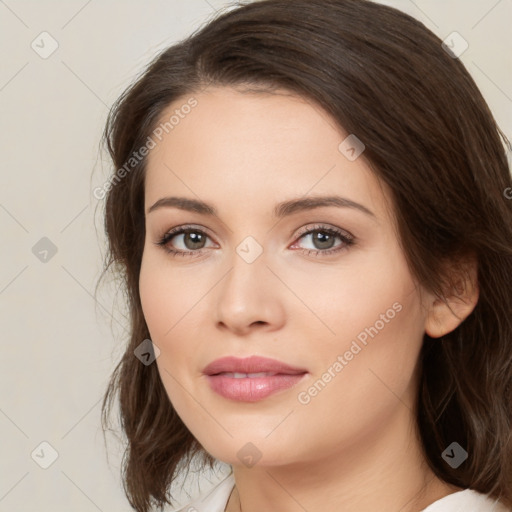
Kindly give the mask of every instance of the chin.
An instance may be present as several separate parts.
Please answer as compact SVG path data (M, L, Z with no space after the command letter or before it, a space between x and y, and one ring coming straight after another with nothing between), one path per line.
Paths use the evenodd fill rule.
M294 450L288 447L284 447L282 443L277 437L272 441L265 439L265 435L255 436L248 434L247 436L243 435L236 438L223 439L222 444L218 442L212 443L200 443L203 447L210 455L223 462L231 465L250 468L255 466L262 467L272 467L294 462L286 457L291 453L297 454Z

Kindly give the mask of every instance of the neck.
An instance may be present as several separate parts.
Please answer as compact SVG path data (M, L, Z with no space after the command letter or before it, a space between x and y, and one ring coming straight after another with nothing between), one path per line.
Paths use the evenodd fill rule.
M343 447L322 458L304 460L286 465L247 468L239 465L233 466L236 487L226 508L226 512L255 512L263 510L286 512L323 512L327 510L338 510L344 512L373 512L377 510L399 510L403 512L419 512L435 501L460 489L440 481L427 466L410 411L404 406L397 418L386 427L386 431L379 430L374 436L366 435L350 447Z

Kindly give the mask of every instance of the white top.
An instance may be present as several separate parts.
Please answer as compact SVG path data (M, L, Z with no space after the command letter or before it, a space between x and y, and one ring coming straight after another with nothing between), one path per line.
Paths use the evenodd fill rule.
M419 512L512 512L496 500L492 499L488 496L469 489L465 489L446 496L428 506L428 507ZM235 484L233 473L230 473L213 488L207 493L175 512L224 512L230 495Z

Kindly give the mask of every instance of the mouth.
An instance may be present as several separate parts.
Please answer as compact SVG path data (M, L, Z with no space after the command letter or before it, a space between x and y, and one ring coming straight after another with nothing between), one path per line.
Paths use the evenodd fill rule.
M308 370L292 366L278 360L259 356L253 356L245 358L231 357L225 357L215 360L203 369L203 373L207 375L232 374L232 378L243 378L241 377L235 377L242 375L251 377L252 376L267 376L272 376L277 374L290 375L304 374Z
M214 374L216 376L223 376L237 379L246 378L254 378L271 377L277 375L283 375L285 374L280 374L273 372L261 372L253 373L225 372Z
M255 356L243 359L231 357L218 359L209 364L203 371L212 390L225 398L236 401L253 402L261 400L280 391L288 389L296 385L308 374L307 370L289 365L277 360Z

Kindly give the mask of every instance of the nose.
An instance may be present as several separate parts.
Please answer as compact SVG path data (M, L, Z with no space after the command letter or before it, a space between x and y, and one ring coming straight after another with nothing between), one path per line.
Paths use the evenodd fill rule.
M256 260L249 262L235 252L231 261L231 267L227 274L218 286L216 301L216 324L221 329L228 330L240 336L246 335L256 329L260 330L271 331L281 328L285 320L285 309L283 301L285 290L282 284L268 266L265 251Z

